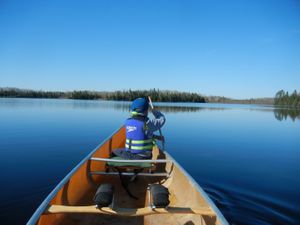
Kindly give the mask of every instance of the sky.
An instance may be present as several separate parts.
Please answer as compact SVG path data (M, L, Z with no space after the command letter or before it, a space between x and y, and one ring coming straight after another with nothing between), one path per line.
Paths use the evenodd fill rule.
M196 0L119 0L71 0L27 1L0 0L0 87L13 87L43 90L67 91L76 90L92 90L103 91L148 89L173 90L195 92L205 95L225 96L238 99L264 97L273 97L278 90L283 89L290 92L296 89L300 92L300 1L296 0Z

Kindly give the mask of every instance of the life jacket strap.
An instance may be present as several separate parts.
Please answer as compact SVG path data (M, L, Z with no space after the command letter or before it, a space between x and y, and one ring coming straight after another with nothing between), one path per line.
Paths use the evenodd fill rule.
M139 140L126 139L126 143L131 144L149 144L149 143L153 144L153 139Z
M129 149L131 149L132 145L132 139L126 139L126 145L127 145ZM127 144L127 143L128 143L129 144ZM127 147L126 146L126 148L127 148Z
M138 140L126 139L125 147L133 153L140 153L144 151L151 151L154 145L153 140L154 139Z

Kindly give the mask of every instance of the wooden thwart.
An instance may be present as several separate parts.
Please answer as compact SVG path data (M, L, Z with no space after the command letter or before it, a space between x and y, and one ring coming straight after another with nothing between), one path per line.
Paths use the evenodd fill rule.
M112 209L108 207L96 208L96 205L88 206L72 206L56 205L52 205L43 213L47 214L70 213L86 213L105 214L119 216L143 216L155 214L195 214L205 216L215 216L215 214L211 208L207 207L195 208L195 209L187 207L178 207L158 208L152 209L151 207L137 208L116 208Z

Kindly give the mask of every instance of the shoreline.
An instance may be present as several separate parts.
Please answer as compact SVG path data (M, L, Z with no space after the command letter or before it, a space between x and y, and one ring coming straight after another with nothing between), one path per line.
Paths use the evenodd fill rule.
M49 91L39 90L23 89L11 87L0 87L0 98L25 98L52 99L67 99L90 100L101 100L124 101L131 101L138 97L145 96L151 96L153 100L157 102L181 103L212 103L235 104L245 104L274 105L274 98L266 97L259 98L241 99L235 99L229 98L222 96L207 96L197 93L154 89L146 90L137 90L133 91L132 89L120 91L91 91L87 90L61 91Z
M219 101L208 101L202 102L182 101L157 101L155 102L162 103L191 103L212 104L232 104L251 105L259 105L272 106L276 106L268 101L265 102L261 101L259 101L259 102L254 99L255 100L239 100ZM48 100L54 99L59 100L75 100L102 101L118 101L131 102L131 100L117 99L100 99L102 98L94 99L74 98L65 98L61 97L57 98L45 97L26 97L8 96L4 96L6 97L0 96L0 99L10 99L8 98L15 99L38 99L43 100L41 99ZM285 107L283 106L277 106L280 107Z

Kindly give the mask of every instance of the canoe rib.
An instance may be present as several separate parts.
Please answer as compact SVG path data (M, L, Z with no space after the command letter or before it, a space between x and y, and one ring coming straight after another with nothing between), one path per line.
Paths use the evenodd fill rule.
M72 206L56 205L52 205L43 213L47 214L70 213L86 213L101 214L105 214L119 216L143 216L155 214L195 214L205 216L216 216L212 209L209 207L204 207L198 208L200 207L194 209L189 207L176 207L158 208L152 209L151 207L137 208L116 208L112 209L107 207L98 208L94 205L88 206Z

